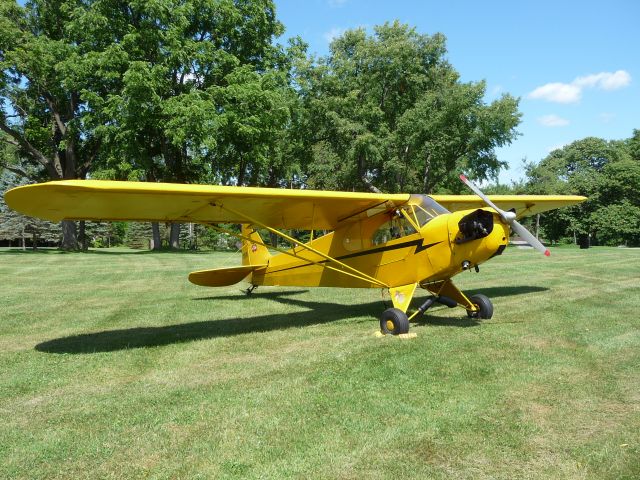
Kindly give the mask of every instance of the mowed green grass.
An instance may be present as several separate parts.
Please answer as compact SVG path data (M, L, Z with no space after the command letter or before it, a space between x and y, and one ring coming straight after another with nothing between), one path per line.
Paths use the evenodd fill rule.
M221 253L154 253L110 250L76 254L0 251L0 478L312 478L316 479L459 478L640 479L640 249L554 249L548 259L529 250L511 249L481 267L481 273L464 273L455 282L468 293L483 292L494 301L495 315L480 325L467 319L464 310L438 307L411 328L418 338L376 337L377 317L384 308L379 290L260 288L249 298L240 293L240 285L212 290L191 285L185 276L192 270L238 264L240 255Z

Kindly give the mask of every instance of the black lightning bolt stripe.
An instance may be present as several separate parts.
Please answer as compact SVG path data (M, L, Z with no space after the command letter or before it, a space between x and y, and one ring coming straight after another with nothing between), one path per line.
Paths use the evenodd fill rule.
M415 246L414 255L429 248L442 243L442 241L429 244L423 244L423 239L418 239L416 240L367 250L365 250L342 256L336 258L336 260L343 260L363 256L399 249ZM308 264L294 266L268 272L270 274L313 265L313 263L306 263ZM330 262L330 260L326 259L316 263L325 263Z
M416 254L442 242L437 242L430 244L424 245L422 239L418 239L413 241L407 242L366 250L361 251L335 258L338 260L353 258L377 253L410 247L415 245L416 247L414 254Z

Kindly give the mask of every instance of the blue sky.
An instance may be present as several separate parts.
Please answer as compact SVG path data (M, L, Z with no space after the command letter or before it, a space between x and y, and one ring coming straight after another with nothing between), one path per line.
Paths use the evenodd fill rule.
M522 159L538 162L553 149L588 136L616 139L629 138L634 128L640 128L640 0L579 1L489 1L453 0L445 2L406 0L275 0L278 18L286 27L285 38L300 35L310 46L310 52L322 56L327 54L330 39L347 29L361 27L371 30L372 26L397 19L413 26L421 33L432 34L439 31L447 37L448 59L461 75L463 81L487 80L487 102L506 92L520 98L520 109L523 114L522 122L518 129L521 135L513 144L498 151L499 158L510 163L510 169L500 174L500 182L505 183L523 176Z

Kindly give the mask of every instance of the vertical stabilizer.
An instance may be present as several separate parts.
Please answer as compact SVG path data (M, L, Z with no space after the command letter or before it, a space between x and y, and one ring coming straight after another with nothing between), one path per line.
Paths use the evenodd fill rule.
M247 224L243 224L241 232L243 237L247 237L251 240L242 240L242 265L267 265L271 256L268 250L263 244L264 243L258 232L254 230Z

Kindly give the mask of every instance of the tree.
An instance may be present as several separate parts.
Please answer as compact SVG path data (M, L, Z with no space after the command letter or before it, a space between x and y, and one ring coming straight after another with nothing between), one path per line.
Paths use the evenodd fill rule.
M274 184L288 171L287 163L294 159L280 143L292 119L291 110L297 106L297 96L290 84L289 66L292 58L301 54L305 47L295 40L287 51L273 42L284 30L276 19L273 0L159 0L152 2L127 1L31 0L22 7L12 0L0 0L0 97L3 106L0 115L1 140L17 147L21 156L38 167L51 179L85 178L90 172L93 178L121 178L151 181ZM65 248L76 247L75 224L65 221ZM171 235L172 243L177 242L179 230L175 224Z
M219 173L221 183L227 184L277 187L283 180L285 185L299 170L297 159L286 147L294 142L291 137L293 117L298 106L297 94L288 83L286 72L272 70L261 74L246 66L237 69L226 78L227 85L215 88L212 92L219 114L217 118L217 127L218 148L212 152L212 171Z
M627 140L628 147L630 156L635 160L640 161L640 129L634 129L632 137Z
M284 30L276 19L273 2L269 0L242 2L230 0L160 0L153 2L121 2L125 7L114 10L109 3L97 2L91 6L94 21L108 26L105 31L122 59L122 89L103 100L94 99L104 115L114 120L105 131L109 153L104 155L99 176L149 181L190 182L260 185L270 181L274 185L293 157L284 157L280 142L291 119L291 112L298 99L290 85L289 68L290 60L305 48L297 41L286 51L272 42ZM178 247L179 224L172 224L170 246ZM157 224L153 228L155 245L159 245Z
M151 227L149 223L133 222L129 222L126 231L124 238L124 242L128 247L136 249L147 249L150 247Z
M507 95L487 105L484 101L485 83L461 83L457 72L446 60L445 38L442 34L423 35L406 25L395 22L374 27L374 34L370 37L364 29L349 30L331 43L329 56L302 69L299 80L301 93L307 113L308 147L312 160L307 166L308 182L311 187L325 188L385 190L390 192L407 191L430 193L435 190L459 191L462 187L456 176L461 170L480 180L494 177L505 164L497 159L494 148L510 143L517 135L515 128L520 120L517 99Z
M588 200L582 204L556 211L548 212L542 217L542 227L550 240L557 240L570 235L591 235L592 242L612 245L625 244L640 245L640 159L634 157L633 144L638 134L636 129L632 138L622 141L608 141L600 138L590 137L576 141L560 149L554 150L538 164L527 166L528 192L536 194L575 194L587 196Z
M98 128L106 123L94 110L90 99L103 98L118 81L115 77L105 78L96 64L108 57L98 55L110 46L92 29L88 32L81 27L86 24L85 3L78 0L64 0L60 1L36 0L26 2L24 8L11 0L0 0L0 125L0 129L4 134L0 140L16 147L21 158L36 166L50 179L84 178L98 154L101 142ZM71 249L77 248L75 222L64 221L62 248Z

